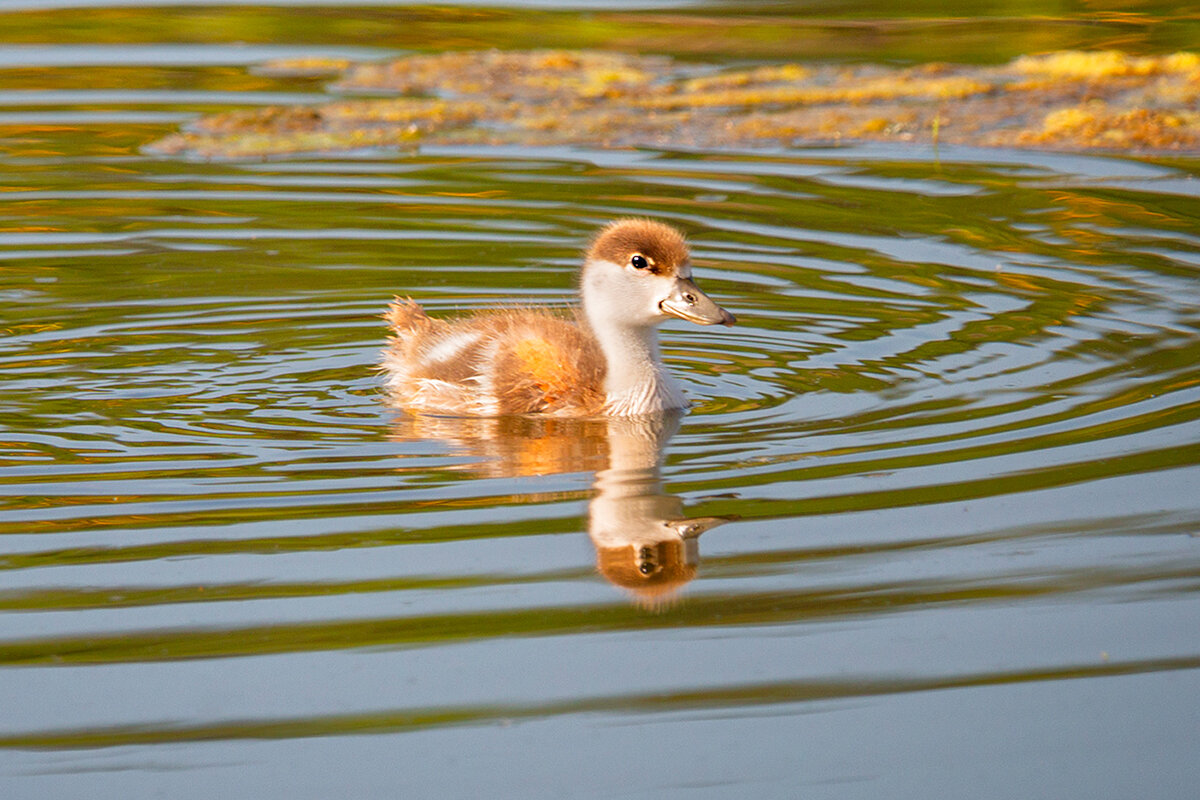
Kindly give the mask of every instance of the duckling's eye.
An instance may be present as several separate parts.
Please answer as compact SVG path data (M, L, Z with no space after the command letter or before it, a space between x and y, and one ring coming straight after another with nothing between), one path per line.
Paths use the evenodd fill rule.
M649 266L648 260L642 254L634 254L630 260L630 265L639 270L647 269Z

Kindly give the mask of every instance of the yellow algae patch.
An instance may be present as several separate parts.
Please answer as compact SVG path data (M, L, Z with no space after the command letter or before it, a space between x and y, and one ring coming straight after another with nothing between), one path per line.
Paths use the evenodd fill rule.
M412 98L384 99L336 102L319 106L275 107L219 114L198 121L188 131L164 138L154 145L153 151L162 154L188 153L209 158L237 158L278 154L410 145L420 137L440 128L466 125L483 114L481 104Z
M306 57L286 58L272 59L256 66L253 71L259 74L279 76L312 76L335 75L339 74L351 67L353 62L345 58Z
M783 64L785 65L766 66L748 70L742 70L695 78L684 81L681 87L684 92L703 92L740 87L752 84L799 81L811 77L811 70L799 64Z
M873 117L861 123L856 129L854 133L860 136L865 136L883 133L896 128L898 123L890 118L884 117Z
M957 99L989 91L993 88L991 83L963 77L927 78L908 78L887 77L835 86L774 86L732 89L725 91L684 93L663 97L651 97L635 101L638 105L649 108L677 108L715 106L724 107L779 105L806 105L840 103L855 104L878 100L909 99Z
M227 112L206 117L191 125L193 131L215 134L236 133L285 133L312 130L320 125L322 118L320 111L316 107L302 106L278 107L274 106L251 110Z
M182 154L213 159L259 158L265 156L298 153L339 152L369 148L414 146L419 136L417 132L407 128L395 129L376 128L372 129L355 129L337 132L314 131L289 134L251 133L230 137L216 137L186 132L166 137L155 144L152 152L162 155Z
M828 109L808 109L776 114L754 114L730 124L729 132L737 139L781 140L788 142L811 140L840 142L846 140L885 139L906 142L916 141L921 133L929 131L933 122L915 110L892 105L884 109L888 114L880 114L880 109L868 106L836 106Z
M1019 73L1045 75L1060 78L1087 80L1128 76L1146 76L1172 72L1188 72L1200 69L1200 56L1194 53L1181 52L1166 56L1151 56L1141 57L1128 55L1119 51L1108 50L1092 52L1078 51L1064 51L1042 55L1020 57L1013 64L1013 69Z
M1102 104L1094 103L1053 111L1045 117L1041 131L1027 133L1022 136L1031 144L1056 144L1065 142L1093 147L1152 149L1157 150L1193 149L1200 145L1200 114L1192 112L1167 112L1145 108L1115 111Z
M488 112L483 104L464 101L449 102L436 100L432 101L410 98L332 103L321 107L320 112L323 119L331 123L344 122L350 123L365 122L397 122L401 123L418 122L431 126L446 124L459 124L470 122Z
M1200 55L1188 52L1157 56L1135 56L1115 51L1068 51L1021 57L1005 65L986 67L935 63L906 68L867 65L775 64L697 74L697 64L678 64L669 58L606 52L554 50L508 51L488 50L417 55L386 62L350 65L332 85L334 91L393 95L367 99L332 98L325 104L245 110L212 116L147 147L151 152L221 158L428 143L617 146L727 147L852 140L909 141L1075 149L1198 150L1195 103L1200 96Z
M208 133L290 132L315 130L326 127L378 122L403 123L422 122L428 125L469 122L484 112L480 104L464 103L450 103L446 101L412 98L390 98L385 99L335 102L316 106L270 107L252 110L229 112L202 119L190 127L194 131Z
M406 93L481 95L494 99L565 97L578 96L591 97L620 92L643 86L663 73L670 60L591 51L494 51L454 52L409 57L385 63L362 65L349 70L334 88L344 91L388 91Z

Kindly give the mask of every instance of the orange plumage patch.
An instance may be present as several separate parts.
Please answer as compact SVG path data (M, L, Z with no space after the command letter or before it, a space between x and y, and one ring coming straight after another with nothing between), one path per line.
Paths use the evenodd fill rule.
M515 345L513 350L523 369L532 381L545 396L547 402L552 403L573 387L578 377L557 346L545 339L529 337L519 340Z

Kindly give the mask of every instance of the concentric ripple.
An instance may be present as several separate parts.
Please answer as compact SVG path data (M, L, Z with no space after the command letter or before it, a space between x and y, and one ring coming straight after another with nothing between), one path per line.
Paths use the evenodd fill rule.
M744 153L462 149L216 165L145 158L137 149L176 120L99 116L151 103L173 116L213 97L46 93L47 114L87 104L83 118L0 119L0 164L6 200L0 221L0 504L0 667L4 667L3 768L41 776L98 769L87 756L113 748L112 773L137 771L142 746L175 745L166 761L185 773L242 757L239 742L258 741L262 763L302 763L303 741L458 733L526 719L543 746L601 713L611 720L655 719L671 731L718 717L753 726L771 764L793 763L770 742L818 739L804 709L835 712L847 699L879 715L953 688L949 717L1014 685L1073 683L1078 707L1094 708L1098 682L1133 680L1150 694L1122 707L1163 710L1153 723L1184 728L1170 712L1196 686L1200 508L1200 183L1195 163L945 149L939 152L843 148ZM688 231L700 285L740 318L732 330L665 325L662 348L696 405L672 437L669 421L646 433L598 422L409 420L382 404L373 367L385 335L379 316L393 294L412 296L440 315L520 301L569 306L580 249L596 226L624 214L656 217ZM674 580L642 592L604 550L624 531L664 524L707 530L692 551L636 556ZM266 77L246 80L247 104L300 88ZM1175 674L1182 688L1145 689L1158 672ZM344 757L377 765L369 747ZM1068 728L1097 722L1064 712Z

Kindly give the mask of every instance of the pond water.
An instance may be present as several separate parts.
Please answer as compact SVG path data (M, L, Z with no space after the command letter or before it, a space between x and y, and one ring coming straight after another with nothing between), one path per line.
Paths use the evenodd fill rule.
M112 7L56 16L0 14L10 47L0 70L0 734L0 793L6 798L83 797L732 797L1192 797L1200 780L1200 337L1200 161L948 148L841 147L742 152L462 148L216 163L149 157L140 149L203 111L325 98L318 80L259 76L249 66L297 52L376 57L407 29L383 9L198 11L179 27L180 10ZM690 234L701 286L740 318L734 329L665 325L662 349L696 405L687 416L639 423L413 420L384 406L373 367L385 333L379 315L397 292L444 314L513 301L568 305L581 248L598 224L628 213L669 221ZM645 544L668 523L689 537Z

